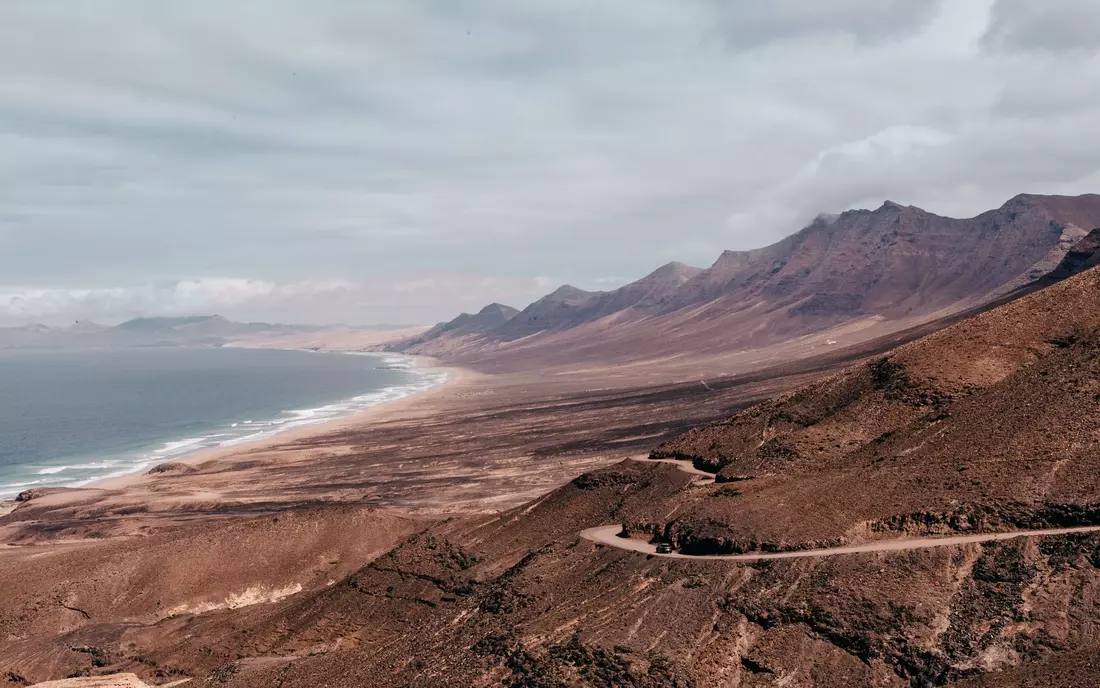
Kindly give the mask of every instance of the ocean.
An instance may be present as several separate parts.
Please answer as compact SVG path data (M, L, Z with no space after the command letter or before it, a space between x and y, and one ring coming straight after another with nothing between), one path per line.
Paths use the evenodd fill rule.
M414 368L408 358L386 354L347 354L286 350L162 347L102 350L0 350L0 500L32 487L81 486L98 479L131 473L206 449L260 440L282 431L335 419L377 404L400 398L443 382L447 374Z

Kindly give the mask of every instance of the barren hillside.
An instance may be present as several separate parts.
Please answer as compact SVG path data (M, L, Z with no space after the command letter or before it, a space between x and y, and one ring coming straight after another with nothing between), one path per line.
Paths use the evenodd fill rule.
M1100 536L1093 533L1021 537L1002 541L750 562L661 558L590 542L578 534L587 527L623 523L634 537L665 537L685 553L793 550L936 536L1100 523L1100 271L1094 269L850 367L845 371L666 442L654 451L718 473L711 484L670 464L630 459L584 475L540 498L499 514L439 521L337 582L267 603L135 623L80 621L66 635L6 643L6 667L16 673L44 661L89 671L126 670L147 677L197 676L225 686L779 686L1083 685L1091 678L1100 634Z
M823 218L777 243L754 251L726 251L705 271L672 263L635 282L611 292L589 292L570 286L561 287L496 327L469 333L461 329L463 317L435 328L435 333L407 341L397 348L496 369L565 364L581 360L616 363L681 356L685 351L717 357L800 342L811 336L848 345L985 303L1043 277L1056 267L1069 250L1100 224L1100 195L1072 197L1020 195L998 208L969 219L952 219L888 201L876 210L851 210L833 218ZM810 346L788 346L790 355L810 355ZM447 334L453 326L461 335Z

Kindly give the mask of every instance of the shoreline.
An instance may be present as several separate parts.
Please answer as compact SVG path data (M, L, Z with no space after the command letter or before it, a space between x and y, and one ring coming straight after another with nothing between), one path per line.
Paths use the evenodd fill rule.
M434 370L446 373L448 377L438 384L396 399L381 402L340 417L275 433L267 437L229 446L208 448L182 456L149 463L144 469L124 475L97 479L75 489L97 489L112 490L121 489L139 482L150 475L150 471L158 465L169 464L181 464L194 467L199 465L223 461L238 455L268 451L294 443L359 427L370 420L376 422L409 406L415 401L423 402L454 386L461 379L466 380L472 373L464 369L442 366L436 359L422 356L405 356L413 361L413 368L427 372ZM371 353L376 352L325 352L350 354Z
M225 446L208 447L178 456L159 458L154 457L140 467L120 475L108 475L87 480L76 485L30 486L26 490L68 491L81 490L109 490L120 489L138 482L149 476L151 470L157 466L167 464L199 465L226 459L241 454L265 451L289 444L360 427L367 422L377 421L406 408L414 402L432 398L444 390L448 390L461 380L467 380L475 374L465 369L442 365L436 358L381 352L325 351L349 355L398 355L410 361L409 370L426 375L443 373L446 377L437 383L397 398L381 401L341 416L280 431L276 430L268 436ZM10 513L18 504L13 496L0 498L0 517Z

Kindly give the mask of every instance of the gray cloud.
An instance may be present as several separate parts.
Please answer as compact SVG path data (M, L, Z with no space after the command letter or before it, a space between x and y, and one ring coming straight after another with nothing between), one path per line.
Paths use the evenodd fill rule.
M508 279L448 274L408 276L404 279L320 280L281 283L245 278L213 278L165 281L117 287L30 289L0 291L0 326L30 322L57 325L69 324L77 317L108 324L149 314L176 316L212 312L242 320L292 321L298 323L328 324L341 322L351 314L370 312L373 323L427 322L440 308L456 313L472 303L485 304L502 292L533 300L555 286L553 281L545 278Z
M886 197L944 213L972 214L1022 192L1095 192L1100 168L1100 96L1084 86L1100 78L1097 55L1040 51L1021 37L1035 26L1014 3L851 0L632 2L422 0L398 3L253 1L168 3L95 0L64 8L32 0L13 0L0 8L0 294L52 293L52 318L223 307L273 320L324 316L350 322L436 320L494 299L521 306L538 292L539 276L600 288L673 259L707 265L722 249L756 247L792 232L819 212L880 203ZM142 286L192 281L233 284L232 278L274 285L268 295L230 304L180 302L173 291ZM357 284L350 298L290 293L282 285ZM58 295L118 289L127 295L108 308ZM1053 27L1088 3L1070 4L1045 15ZM386 286L428 284L414 294Z
M715 9L722 14L722 31L735 46L756 46L780 40L825 34L849 35L861 43L876 44L913 33L933 18L942 0L837 0L815 3L802 0L773 0L769 2L714 2Z
M1100 5L1092 0L1046 0L1039 2L1024 0L996 0L993 8L991 25L983 40L988 47L1003 50L1032 50L1057 52L1079 50L1095 50L1100 48Z

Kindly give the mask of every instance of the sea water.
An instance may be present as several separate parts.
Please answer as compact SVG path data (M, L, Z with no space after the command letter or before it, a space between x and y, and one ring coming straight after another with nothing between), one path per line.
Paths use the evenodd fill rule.
M410 359L386 354L347 354L284 350L161 347L105 350L0 350L0 500L31 487L81 486L95 480L135 472L206 449L230 446L265 439L279 432L332 420L374 405L406 396L443 382L446 374L414 367Z

